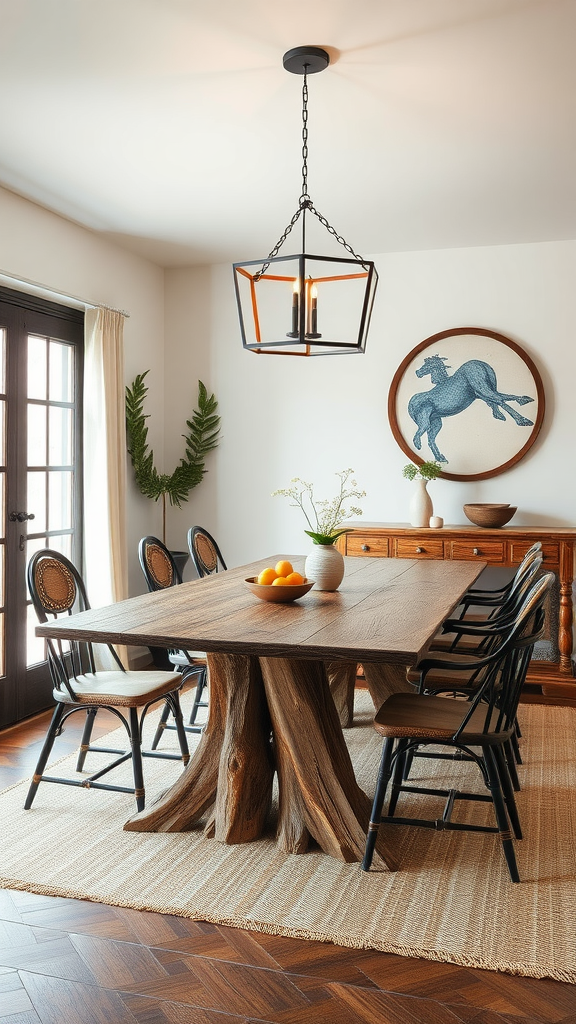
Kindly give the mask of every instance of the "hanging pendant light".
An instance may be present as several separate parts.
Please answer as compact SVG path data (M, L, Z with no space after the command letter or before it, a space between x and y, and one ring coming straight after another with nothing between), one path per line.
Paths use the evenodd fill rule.
M283 66L289 72L303 76L302 99L302 188L297 210L277 243L266 258L233 264L235 287L243 345L245 349L259 353L308 356L364 352L378 278L374 263L360 257L316 209L308 192L308 75L322 71L329 65L329 54L319 47L301 46L284 53ZM313 215L350 256L342 257L312 255L306 252L306 215ZM293 255L278 254L299 219L301 223L301 252Z

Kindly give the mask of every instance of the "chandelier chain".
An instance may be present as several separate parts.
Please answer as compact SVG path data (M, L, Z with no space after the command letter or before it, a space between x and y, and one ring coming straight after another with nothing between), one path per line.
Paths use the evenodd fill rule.
M340 244L362 265L365 270L369 269L362 256L355 252L351 246L346 241L317 209L316 209L311 202L307 207L317 218L320 222L334 237L336 241Z
M308 94L307 74L305 70L303 78L302 99L302 164L302 191L300 199L300 205L309 198L307 181L308 175Z
M322 225L331 233L337 242L342 245L365 270L369 269L364 260L346 241L320 212L314 206L308 191L308 91L307 74L305 69L303 77L302 98L302 189L298 208L276 244L270 252L263 264L262 269L253 277L256 282L265 274L275 256L276 256L301 215L307 210L314 214Z

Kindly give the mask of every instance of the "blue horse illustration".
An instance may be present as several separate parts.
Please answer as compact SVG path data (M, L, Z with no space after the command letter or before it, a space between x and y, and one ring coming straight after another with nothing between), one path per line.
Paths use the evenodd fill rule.
M464 363L450 376L447 371L450 367L445 366L446 358L437 355L425 358L421 367L414 372L419 379L429 374L434 386L429 391L415 394L408 403L408 413L419 427L412 441L417 449L421 449L423 435L427 433L429 448L437 462L448 462L446 458L439 450L435 442L442 425L442 418L463 412L477 399L484 401L492 410L494 418L505 421L504 411L520 426L533 426L533 421L525 417L507 403L511 401L524 405L533 401L532 397L507 394L498 391L495 370L487 363L480 360L470 360Z

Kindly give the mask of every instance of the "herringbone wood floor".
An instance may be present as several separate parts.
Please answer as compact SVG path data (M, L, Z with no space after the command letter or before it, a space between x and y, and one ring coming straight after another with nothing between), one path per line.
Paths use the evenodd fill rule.
M245 1024L249 1022L337 1024L523 1024L576 1024L576 989L572 986L548 980L526 979L450 965L273 936L99 904L0 889L0 1024L225 1024ZM32 773L47 724L46 714L0 734L0 789ZM70 723L60 741L61 752L76 749L79 729ZM116 721L100 712L100 734L115 726Z

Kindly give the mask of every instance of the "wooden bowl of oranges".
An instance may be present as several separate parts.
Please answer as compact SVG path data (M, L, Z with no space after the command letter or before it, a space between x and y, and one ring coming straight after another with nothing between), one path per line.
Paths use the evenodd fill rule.
M256 577L245 578L245 583L249 590L257 597L262 600L274 603L285 603L294 601L308 593L314 585L314 581L309 580L293 569L292 564L286 560L280 560L274 568L268 566Z

